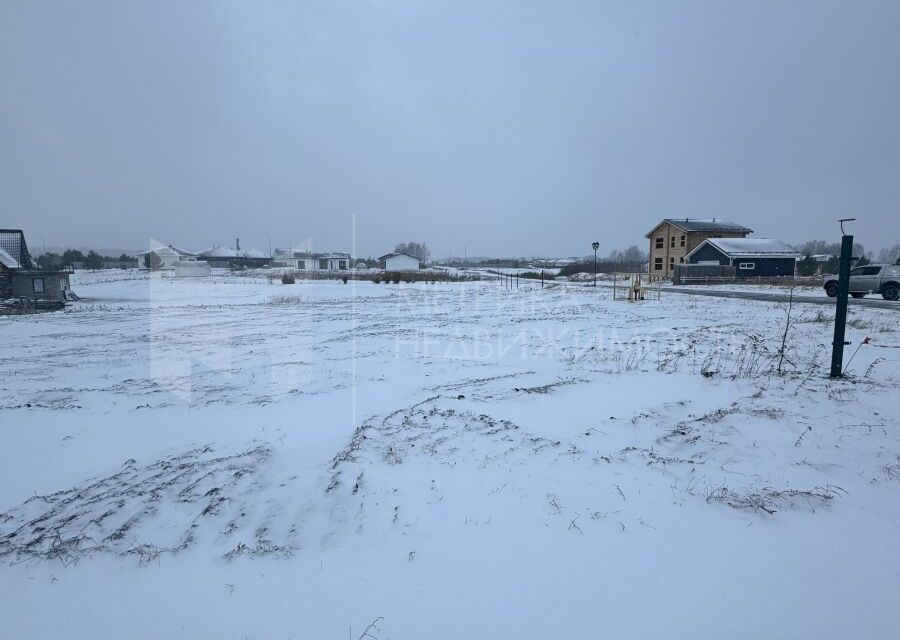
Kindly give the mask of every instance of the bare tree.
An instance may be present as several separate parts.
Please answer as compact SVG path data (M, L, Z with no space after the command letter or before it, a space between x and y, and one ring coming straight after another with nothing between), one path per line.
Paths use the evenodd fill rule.
M431 250L426 243L409 242L407 243L399 243L394 247L394 252L399 253L404 253L418 258L421 262L426 263L430 261L431 254Z

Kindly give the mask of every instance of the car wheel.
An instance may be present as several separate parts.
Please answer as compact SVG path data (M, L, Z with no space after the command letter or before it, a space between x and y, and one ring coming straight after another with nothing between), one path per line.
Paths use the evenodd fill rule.
M837 295L838 287L836 283L830 283L825 286L825 290L828 297L836 297Z
M900 288L895 284L889 284L884 286L882 290L882 297L886 300L893 301L897 301L900 296Z
M864 298L866 294L864 293L855 293L855 292L850 294L853 298L858 299Z

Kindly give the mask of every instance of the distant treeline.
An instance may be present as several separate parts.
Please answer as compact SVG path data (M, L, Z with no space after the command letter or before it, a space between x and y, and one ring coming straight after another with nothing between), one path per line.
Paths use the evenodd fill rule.
M104 256L92 250L85 254L79 250L68 249L62 253L49 252L39 255L35 260L40 267L46 269L73 268L77 266L86 269L94 270L103 268L111 264L121 268L136 267L138 263L137 259L124 253L117 257Z
M819 240L813 240L793 247L804 257L797 263L797 276L810 276L818 274L839 274L841 247L840 243L830 243ZM864 266L873 262L882 263L900 263L900 243L881 250L877 253L867 252L862 244L854 243L853 248L853 256L859 259L853 266ZM829 256L824 260L816 259L812 256Z
M613 250L605 257L597 257L597 273L620 272L632 272L641 270L647 261L647 253L635 245L623 250ZM539 277L540 268L555 268L555 261L530 258L491 258L473 257L465 263L465 266L473 266L495 268L534 268ZM572 275L576 273L586 272L593 273L594 265L594 258L591 254L561 267L560 275ZM449 266L463 266L463 262L455 259L449 262Z

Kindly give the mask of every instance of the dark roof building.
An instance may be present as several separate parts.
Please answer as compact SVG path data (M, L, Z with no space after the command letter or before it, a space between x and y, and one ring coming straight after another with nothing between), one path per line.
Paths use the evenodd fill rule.
M666 218L645 236L649 238L656 229L661 225L667 223L677 228L687 232L722 232L750 234L753 230L742 225L721 218L701 219L680 218L680 219Z
M41 269L37 268L28 251L23 232L19 230L7 229L0 229L0 300L10 300L27 301L30 305L37 303L62 305L67 299L75 297L70 291L68 272L64 271Z
M795 272L796 260L801 255L792 248L779 240L763 238L708 238L686 255L686 262L693 264L708 265L712 264L734 266L736 277L750 277L793 276Z
M211 267L230 268L254 268L265 267L270 264L271 260L265 253L255 249L233 249L229 247L219 246L215 246L210 249L199 252L198 256L208 263Z

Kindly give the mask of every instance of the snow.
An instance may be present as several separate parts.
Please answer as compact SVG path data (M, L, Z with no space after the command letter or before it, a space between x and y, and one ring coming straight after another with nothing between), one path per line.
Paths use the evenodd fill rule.
M357 637L378 617L376 638L626 638L893 637L896 633L900 476L897 394L900 354L896 311L851 307L847 360L860 345L845 380L827 380L831 307L794 308L781 375L776 372L787 304L663 294L660 301L612 301L612 289L521 281L519 290L504 289L497 281L394 285L316 280L291 285L216 271L207 279L177 279L139 272L76 273L72 285L83 299L62 313L0 318L0 338L6 363L0 376L0 560L0 616L8 638L334 638Z

